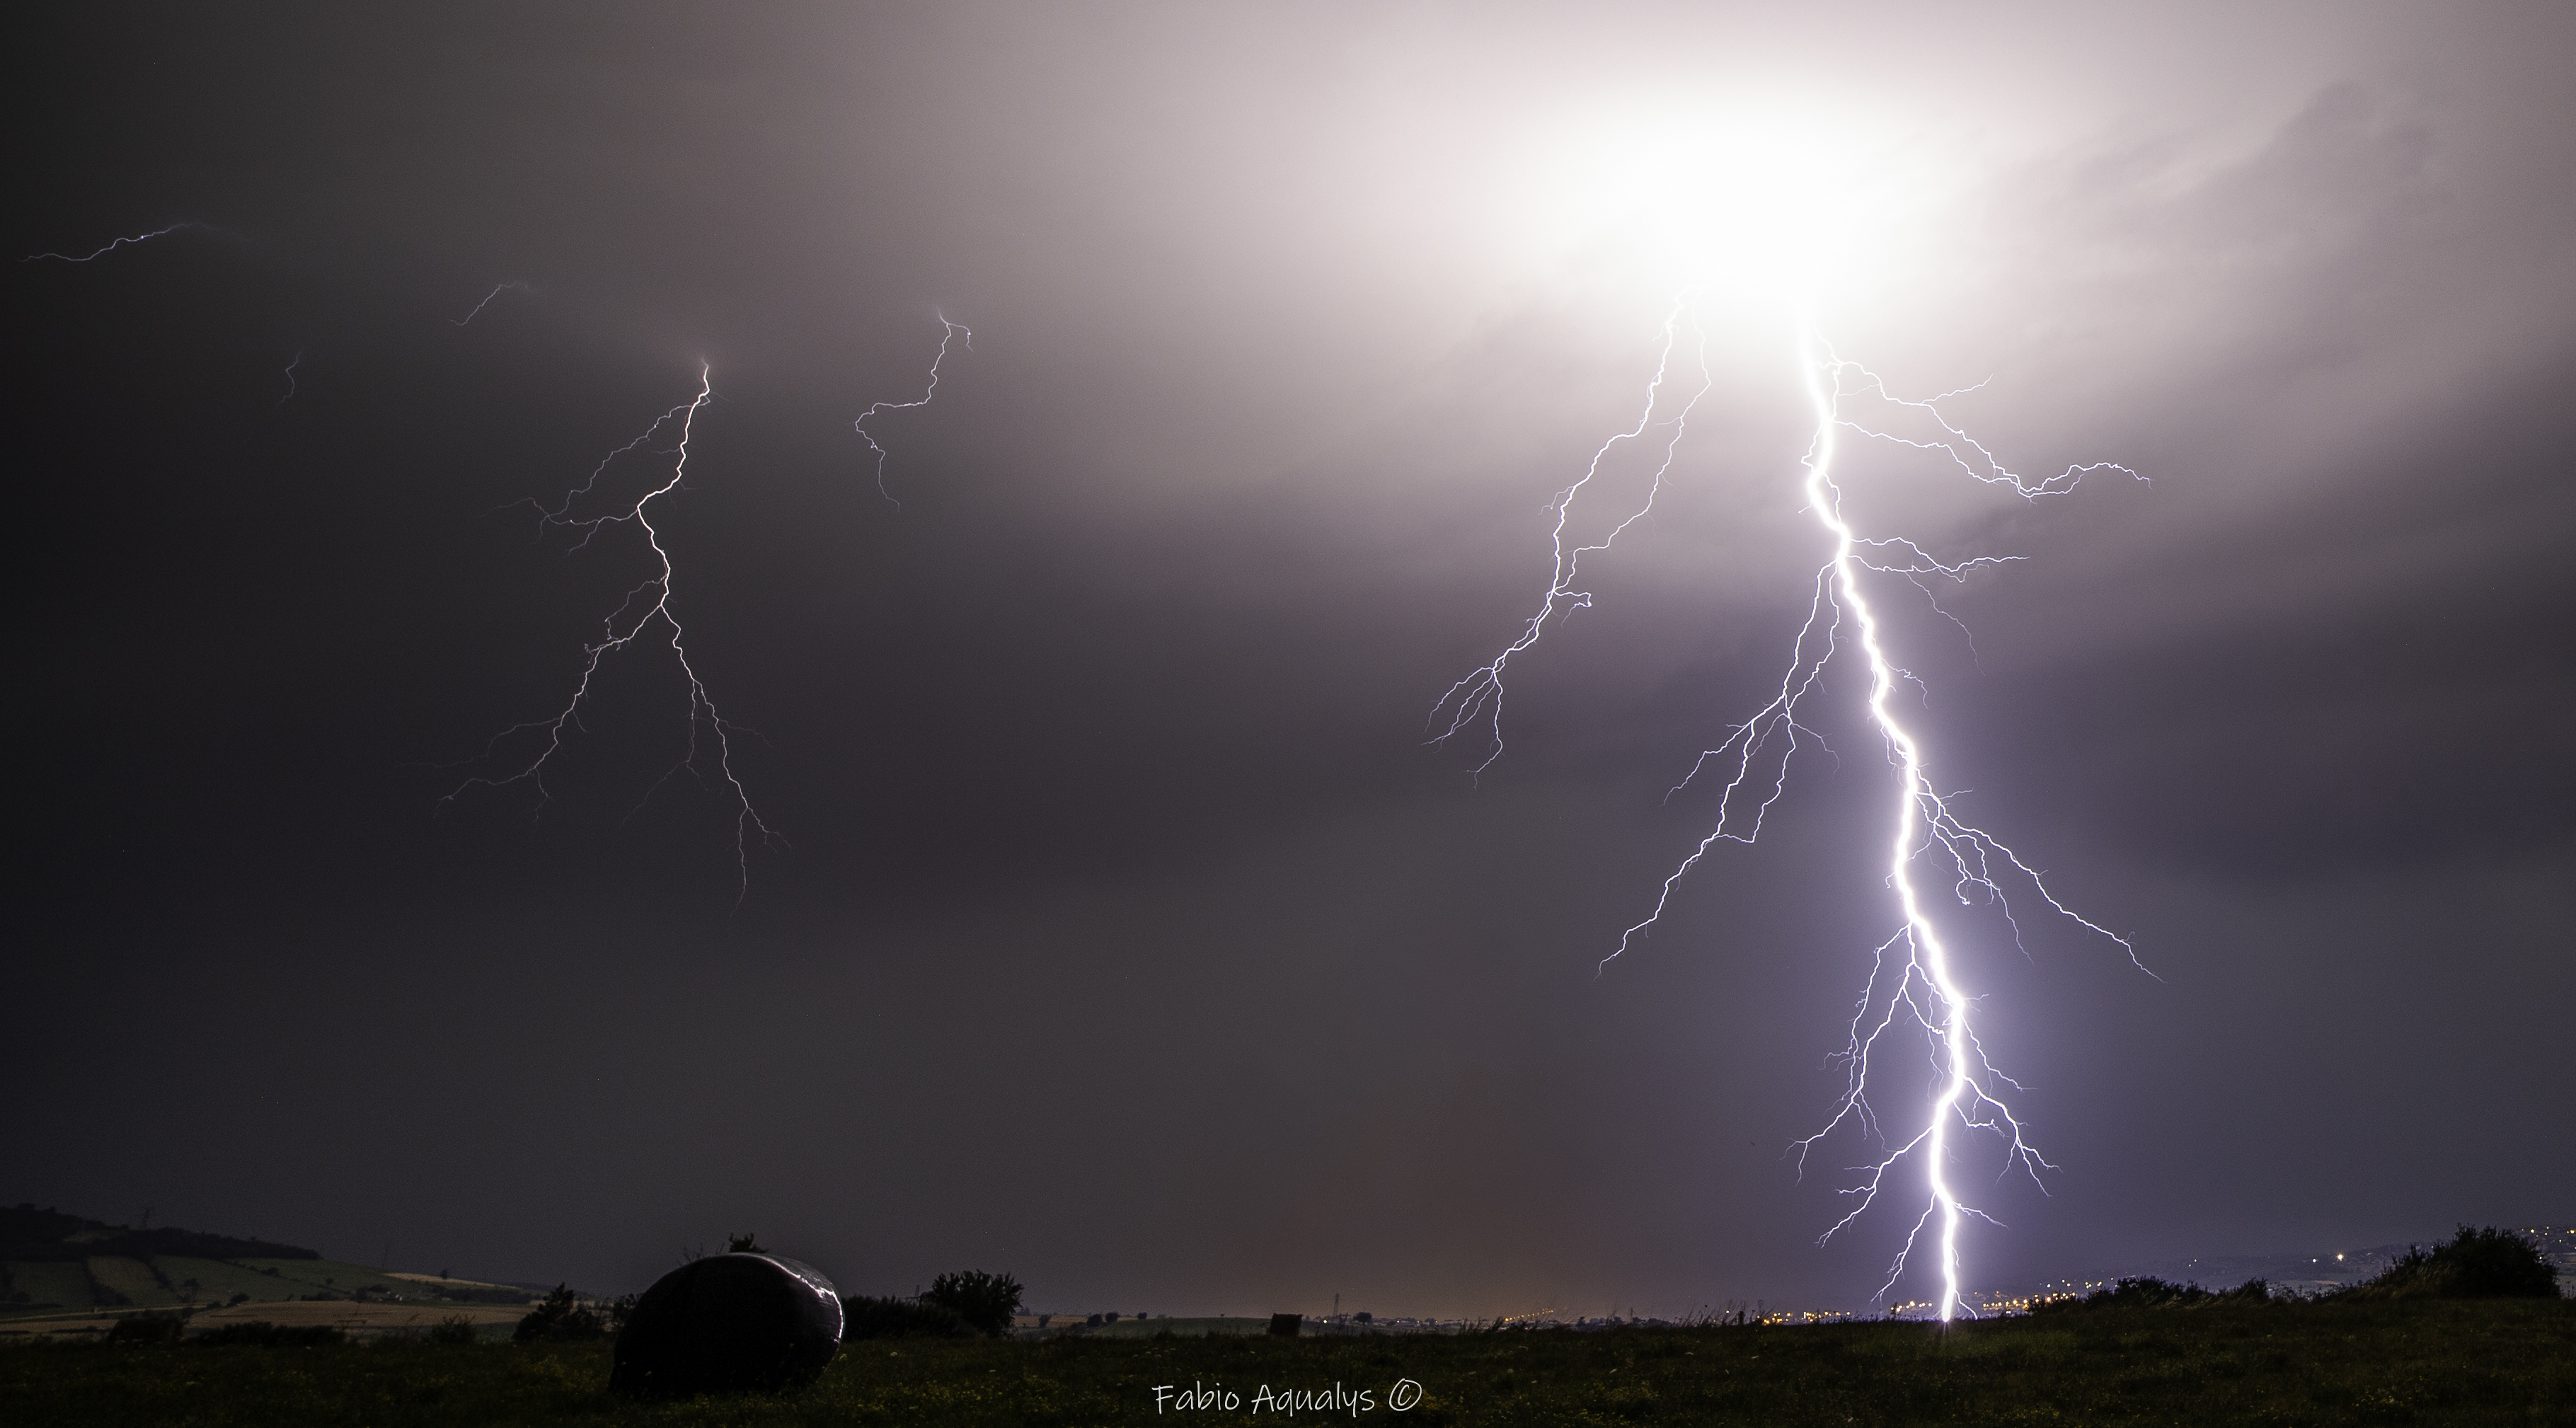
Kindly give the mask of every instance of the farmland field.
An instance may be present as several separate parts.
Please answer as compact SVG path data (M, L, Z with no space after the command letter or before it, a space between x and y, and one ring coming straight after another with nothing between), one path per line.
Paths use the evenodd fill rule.
M37 1423L342 1424L1035 1424L1361 1422L1442 1424L1671 1423L1794 1425L1989 1423L2173 1424L2532 1424L2576 1421L2576 1304L2565 1301L2403 1301L2080 1312L1949 1326L1902 1323L1323 1337L1070 1337L1031 1341L876 1340L847 1345L816 1388L801 1394L638 1405L607 1396L608 1345L433 1344L405 1339L309 1348L16 1344L0 1348L0 1421ZM1213 1391L1216 1407L1177 1407L1179 1390ZM1410 1383L1421 1397L1404 1412L1395 1401Z
M91 1281L113 1297L102 1296L107 1303L126 1302L140 1304L175 1302L175 1297L165 1292L151 1265L143 1259L108 1256L98 1256L87 1259L86 1266Z
M183 1256L129 1257L97 1256L82 1260L7 1262L8 1280L19 1299L0 1305L0 1323L111 1308L167 1309L187 1305L224 1305L240 1294L252 1303L299 1300L318 1295L345 1300L357 1294L415 1302L434 1302L441 1282L425 1276L398 1276L359 1265L318 1259L265 1259L223 1260Z

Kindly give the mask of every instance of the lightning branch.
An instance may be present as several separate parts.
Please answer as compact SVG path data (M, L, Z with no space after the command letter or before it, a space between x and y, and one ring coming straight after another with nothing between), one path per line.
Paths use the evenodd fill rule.
M748 892L748 856L753 839L770 842L778 835L760 816L731 760L731 737L737 727L721 714L689 655L684 626L674 606L674 565L656 521L655 504L679 490L685 479L695 418L712 398L711 369L702 368L700 390L689 400L663 413L638 437L601 460L585 482L552 507L538 506L541 525L580 533L573 547L578 552L611 530L633 529L653 558L653 574L632 589L602 621L598 641L586 644L569 699L551 715L507 728L487 745L487 757L494 757L506 743L534 741L536 753L510 772L471 776L440 800L444 806L474 788L498 789L524 784L537 791L536 817L553 798L547 779L571 737L582 731L582 715L604 662L639 646L668 648L687 684L686 743L682 757L646 791L644 802L672 777L684 771L725 796L732 805L739 879L737 901ZM639 453L671 457L668 475L632 501L595 517L575 514L619 458ZM676 427L674 446L656 449L649 446L668 427Z
M885 472L888 453L869 429L869 422L885 414L928 407L935 398L941 375L940 368L948 357L952 343L961 342L967 351L972 351L972 332L967 326L938 315L943 331L941 342L930 366L924 393L919 399L892 402L882 401L871 404L853 423L854 430L868 448L872 458L875 478L882 497L899 508L901 503L892 496L886 485Z

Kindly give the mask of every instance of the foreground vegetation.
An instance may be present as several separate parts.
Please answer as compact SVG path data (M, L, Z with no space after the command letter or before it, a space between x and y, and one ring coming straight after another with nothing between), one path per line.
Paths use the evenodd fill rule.
M239 1344L28 1344L0 1348L0 1422L63 1425L796 1424L1044 1424L1357 1422L1445 1424L1682 1423L1789 1425L2000 1423L2527 1424L2576 1420L2576 1300L2417 1300L2316 1303L2212 1303L2186 1310L2116 1306L1947 1327L1909 1323L1632 1329L1313 1338L890 1339L849 1343L816 1388L799 1395L631 1404L608 1396L605 1343L504 1344L403 1341L298 1347ZM1218 1388L1236 1395L1234 1410L1156 1408L1157 1386ZM1332 1395L1341 1407L1277 1412L1277 1394ZM1387 1396L1400 1379L1420 1385L1421 1402L1399 1414Z

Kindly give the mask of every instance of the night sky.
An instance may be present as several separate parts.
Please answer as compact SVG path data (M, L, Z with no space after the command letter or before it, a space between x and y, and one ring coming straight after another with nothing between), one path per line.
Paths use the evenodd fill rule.
M367 1263L627 1291L738 1230L874 1294L968 1267L1017 1272L1038 1309L1449 1314L1867 1303L1920 1203L1909 1187L1823 1249L1862 1142L1786 1154L1832 1113L1853 997L1894 917L1879 862L1891 786L1846 660L1759 843L1722 845L1681 883L1656 935L1596 971L1715 812L1710 789L1665 792L1776 684L1825 546L1796 489L1809 431L1789 329L1759 269L1794 251L1831 340L1913 396L1988 383L1947 409L2023 471L2114 459L2141 473L2025 504L1891 448L1856 492L1945 557L2020 555L1938 595L1878 588L1917 686L1900 701L1944 787L2140 958L2021 903L2024 948L1961 913L1961 975L2049 1175L2046 1195L1969 1142L1970 1285L2009 1286L2161 1256L2345 1245L2576 1217L2576 808L2569 391L2576 388L2576 11L2540 4L2135 6L2123 21L2047 6L1575 6L57 7L9 45L10 257L194 224L94 259L7 265L17 870L0 1064L0 1200L289 1241ZM548 785L457 788L512 768L486 741L564 706L601 620L652 568L631 526L576 544L533 514L700 387L685 487L655 506L690 650L763 821L740 868L726 790L685 771L689 693L666 645L611 656ZM1513 667L1503 752L1422 742L1433 701L1512 638L1547 586L1549 501L1638 410L1674 292L1698 280L1712 377L1653 513L1587 569L1591 599ZM886 496L852 419L920 396L946 317L969 326L929 406L878 415ZM659 437L601 477L630 501L671 469Z

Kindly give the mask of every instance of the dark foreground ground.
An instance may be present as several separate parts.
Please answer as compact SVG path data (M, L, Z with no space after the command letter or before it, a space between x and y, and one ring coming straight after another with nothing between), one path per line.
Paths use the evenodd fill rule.
M0 1423L270 1425L559 1424L1190 1424L1354 1421L1381 1424L1741 1423L1746 1424L2576 1424L2576 1301L2412 1302L2093 1311L1950 1327L1895 1323L1285 1340L1238 1338L1012 1341L879 1341L850 1344L816 1388L802 1394L638 1405L607 1396L607 1346L440 1345L395 1341L322 1347L23 1345L0 1348ZM1233 1411L1155 1403L1161 1384L1233 1393ZM1332 1396L1335 1406L1278 1410L1278 1395ZM1420 1401L1400 1412L1399 1380L1419 1385Z

